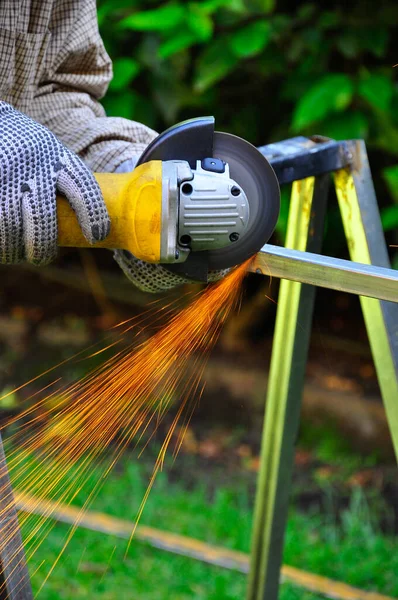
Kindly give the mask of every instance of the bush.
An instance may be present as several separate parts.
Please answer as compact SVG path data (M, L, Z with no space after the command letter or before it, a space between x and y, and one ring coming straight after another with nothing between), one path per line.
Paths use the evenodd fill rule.
M365 138L369 149L384 226L391 243L397 243L398 212L398 96L395 46L398 18L398 5L392 1L380 1L374 13L366 1L349 4L333 0L324 11L320 2L299 4L293 1L257 0L208 0L188 2L177 0L165 2L142 0L98 0L99 25L107 48L114 61L114 77L104 104L109 114L136 119L160 130L182 119L205 114L214 114L218 129L233 132L259 145L297 135L322 134L336 139Z

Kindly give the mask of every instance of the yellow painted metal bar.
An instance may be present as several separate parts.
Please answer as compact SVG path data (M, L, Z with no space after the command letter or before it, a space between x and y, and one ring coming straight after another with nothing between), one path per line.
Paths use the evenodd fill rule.
M373 357L375 364L382 395L396 455L398 461L398 379L391 348L390 341L380 301L369 297L360 296L360 300ZM367 264L372 263L362 215L360 209L357 191L353 174L349 169L343 169L335 173L335 187L342 217L351 260Z
M161 242L162 206L162 161L152 161L139 166L131 173L96 173L95 176L101 189L111 220L111 230L109 235L104 241L91 246L128 250L138 258L147 262L160 262ZM58 196L57 201L58 235L58 246L81 247L90 247L79 226L75 213L65 198Z
M214 546L198 540L164 531L143 525L137 525L133 522L116 518L103 513L91 511L84 511L77 507L65 505L19 492L15 492L15 501L19 511L38 515L72 525L78 523L80 527L94 531L116 536L125 539L129 539L134 531L134 539L145 542L154 547L174 552L180 555L191 557L207 563L247 573L249 564L249 557L245 553ZM294 567L283 565L281 573L283 579L312 592L337 600L393 600L392 598L376 592L370 592L359 589L338 581L304 571Z
M302 284L295 281L281 280L266 403L254 518L247 600L275 600L278 594L279 574L287 514L287 505L289 496L295 439L299 421L302 382L306 359L308 335L300 329L311 323L314 288L306 288L306 299L302 294ZM314 226L313 215L313 200L315 185L315 177L293 182L285 247L305 251L309 240L315 233L310 229ZM323 208L319 206L318 217L322 223L327 191L327 179L317 181L317 199L323 201ZM305 324L300 321L302 316Z

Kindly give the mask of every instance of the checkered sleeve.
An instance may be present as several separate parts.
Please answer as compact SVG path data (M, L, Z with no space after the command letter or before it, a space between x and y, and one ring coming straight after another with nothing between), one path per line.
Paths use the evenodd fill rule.
M118 117L107 117L99 100L105 93L112 77L112 63L105 49L98 30L95 0L55 0L51 14L51 39L48 45L45 68L43 70L36 93L29 108L30 115L53 131L64 144L81 156L91 169L98 171L115 171L124 163L133 162L156 135L154 131L139 123Z

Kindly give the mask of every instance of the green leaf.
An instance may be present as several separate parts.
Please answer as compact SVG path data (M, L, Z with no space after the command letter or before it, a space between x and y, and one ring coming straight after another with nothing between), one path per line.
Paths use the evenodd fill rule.
M144 97L134 91L128 89L121 92L112 92L106 95L102 102L103 105L106 111L109 116L119 116L128 119L133 119L139 122L144 123L150 127L156 128L156 120L153 103L149 101L147 97Z
M194 33L197 39L201 41L206 41L210 39L212 35L213 31L213 22L211 18L201 6L201 5L195 3L191 3L189 7L188 11L186 15L186 19L188 26L192 33Z
M108 93L102 101L106 112L110 116L118 116L130 119L134 118L136 99L136 93L130 90L125 90L121 93Z
M120 28L144 31L163 31L177 26L183 23L186 11L186 8L179 4L169 3L171 4L166 4L156 9L135 13L120 21Z
M113 60L113 69L114 75L110 85L110 89L114 91L120 90L128 86L128 85L136 76L140 70L140 66L138 62L131 58L125 57L121 57Z
M269 23L264 21L258 21L244 27L230 36L229 41L229 45L233 53L239 58L246 58L257 54L262 51L269 41L271 32L271 27Z
M292 126L293 131L298 131L324 118L334 112L341 112L349 105L352 99L354 91L354 86L352 81L347 74L330 74L323 77L308 89L296 106L294 112Z
M361 50L360 40L358 36L354 33L350 31L345 31L337 38L336 45L340 51L343 56L350 59L356 58L360 54Z
M396 204L398 205L398 165L393 165L395 166L388 167L383 170L383 176L386 182L391 196Z
M381 220L384 232L389 231L394 229L398 229L398 206L396 205L386 207L381 210Z
M197 65L194 84L194 88L196 92L203 92L231 72L239 60L229 50L224 37L220 38L207 47L199 58Z
M341 22L341 16L339 12L335 11L323 11L320 15L317 25L318 29L324 29L326 30L340 26Z
M206 0L200 4L202 10L206 12L206 14L212 14L223 8L228 9L228 11L238 13L247 13L247 8L246 8L244 0Z
M341 114L336 114L329 117L323 122L319 133L336 140L359 139L364 139L367 137L369 126L367 117L359 111L348 111Z
M109 7L106 5L103 6L98 8L97 11L97 21L100 28L104 22L110 11Z
M191 31L183 30L182 31L173 36L172 36L160 45L158 51L158 56L165 59L177 53L190 47L198 42L197 38Z
M392 81L384 75L373 73L359 82L358 90L359 95L367 101L372 106L385 112L389 110L394 90Z

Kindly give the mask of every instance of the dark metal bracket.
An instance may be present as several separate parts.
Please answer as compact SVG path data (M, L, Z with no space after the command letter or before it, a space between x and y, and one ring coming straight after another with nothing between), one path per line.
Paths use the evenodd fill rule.
M353 158L349 142L343 141L336 141L320 136L314 136L310 138L299 136L257 148L271 164L281 185L306 178L336 171L352 164Z

